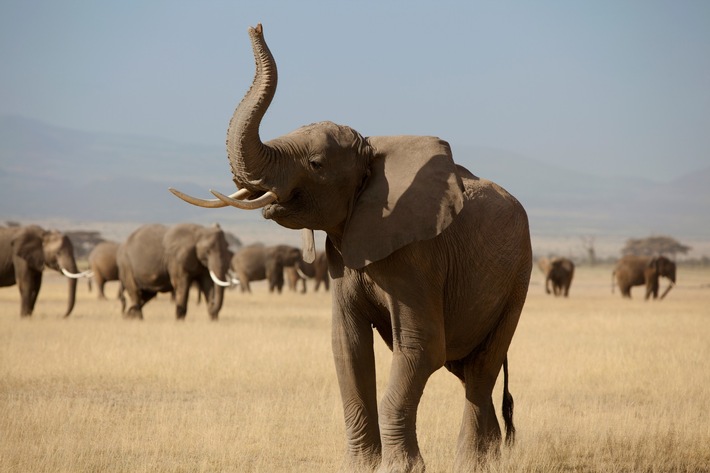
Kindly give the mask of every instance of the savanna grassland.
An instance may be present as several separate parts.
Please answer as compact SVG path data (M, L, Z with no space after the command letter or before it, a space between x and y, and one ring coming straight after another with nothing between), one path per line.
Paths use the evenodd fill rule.
M74 313L67 319L60 318L66 306L66 283L53 273L47 271L34 315L24 320L19 317L19 295L16 287L0 289L0 472L309 472L338 470L344 449L344 430L338 390L330 350L330 295L322 293L270 295L262 284L256 284L252 296L229 291L218 322L209 322L205 307L192 298L186 321L176 323L170 299L165 294L145 306L143 322L122 320L117 300L101 301L80 282ZM610 289L610 267L578 268L568 300L544 295L541 273L534 269L528 300L509 354L512 391L516 405L517 443L488 468L495 472L710 472L710 269L678 269L679 284L663 302L644 302L639 288L633 289L634 300L623 300ZM452 468L463 402L463 389L443 368L431 377L419 409L418 434L428 472L446 472ZM380 393L387 381L390 355L380 340L376 344ZM494 394L496 407L501 405L500 385ZM116 286L109 283L106 294L113 298Z

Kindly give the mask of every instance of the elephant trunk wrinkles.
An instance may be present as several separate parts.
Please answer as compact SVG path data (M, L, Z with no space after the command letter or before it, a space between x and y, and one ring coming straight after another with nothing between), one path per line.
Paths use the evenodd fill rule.
M234 180L238 187L257 186L270 162L277 159L278 151L262 143L259 134L260 123L274 96L277 84L277 72L275 60L264 40L262 27L260 23L256 28L248 28L256 65L256 71L252 85L236 109L230 121L226 141L228 157Z

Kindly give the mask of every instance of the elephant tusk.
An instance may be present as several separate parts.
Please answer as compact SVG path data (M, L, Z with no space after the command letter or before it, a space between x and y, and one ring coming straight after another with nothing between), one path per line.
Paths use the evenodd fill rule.
M67 277L74 279L85 278L83 277L89 278L93 276L93 272L90 270L84 271L80 273L73 273L60 266L60 269L63 274Z
M170 187L169 190L171 192L179 198L191 204L205 208L220 208L228 206L230 204L218 199L201 199L190 196L181 192L174 188ZM230 198L239 199L246 199L251 193L246 189L241 189L229 196Z
M211 270L209 271L210 275L210 276L214 283L222 287L228 287L231 285L229 281L223 281L219 279L215 273Z
M298 275L303 279L305 280L309 279L307 275L303 273L301 269L297 266L296 265L296 270Z
M666 296L675 285L672 281L663 293L660 298L661 300L665 298Z
M251 210L261 208L273 202L277 201L277 195L271 191L268 191L262 196L252 200L239 200L230 196L227 196L214 190L209 191L218 198L218 199L226 204L245 210Z

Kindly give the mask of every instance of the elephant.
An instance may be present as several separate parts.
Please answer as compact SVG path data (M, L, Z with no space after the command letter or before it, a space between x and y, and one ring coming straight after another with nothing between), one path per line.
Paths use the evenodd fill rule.
M563 295L564 297L568 297L571 284L574 275L575 265L570 259L563 257L556 257L554 258L540 258L538 261L538 266L545 276L545 292L557 296Z
M75 304L77 279L91 275L88 271L78 272L73 246L69 238L61 232L54 230L46 230L36 225L30 225L21 227L0 228L0 287L10 286L17 284L20 292L21 300L20 317L27 317L32 315L42 282L42 274L45 267L58 271L68 278L68 305L64 317L68 317L71 313Z
M301 293L306 293L306 279L314 279L315 282L314 291L318 291L321 284L324 286L325 291L329 291L330 283L328 272L327 256L323 251L316 253L315 260L311 263L307 263L301 259L294 267L285 267L285 275L290 289L296 291L299 282L303 283Z
M508 387L508 352L527 294L533 262L528 219L522 204L499 185L479 177L454 162L449 143L435 136L363 136L352 128L326 121L304 126L284 136L262 143L259 125L275 93L278 69L259 26L248 29L257 68L252 86L236 108L227 131L227 154L237 191L230 195L211 190L216 199L198 199L171 188L173 194L192 204L212 209L229 205L242 209L261 209L263 217L290 229L302 229L305 261L315 260L314 230L324 231L329 273L333 279L331 341L343 409L347 442L344 470L424 471L424 464L416 434L417 409L429 376L444 366L463 383L465 403L454 468L464 472L499 454L502 437L491 394L502 367L504 380L502 412L508 444L514 442L513 400ZM392 351L390 377L378 407L373 342L375 330Z
M231 262L231 268L236 274L242 292L247 292L251 293L250 282L267 279L269 287L269 291L281 293L284 283L284 267L294 267L302 258L302 254L299 248L287 245L266 246L262 244L254 244L242 248L235 253Z
M119 281L118 267L117 262L117 252L119 247L119 243L111 241L102 241L95 246L88 255L88 259L90 270L92 271L99 299L106 300L104 290L105 283L111 281ZM123 296L123 287L119 286L118 299L121 301L125 311L125 299ZM91 289L91 279L89 279L89 286Z
M184 223L168 227L161 224L147 224L136 229L118 248L117 261L121 283L131 301L125 317L143 319L142 307L159 292L175 292L176 318L181 321L186 317L189 288L197 280L201 293L206 297L208 314L212 320L216 320L223 303L224 289L231 284L226 279L231 253L228 249L224 233L219 226L206 227L196 224Z
M659 291L659 279L662 275L670 280L669 285L660 297L661 301L676 284L676 264L666 257L662 256L651 257L645 256L626 255L617 262L612 273L612 294L614 291L615 281L621 291L622 297L631 298L631 287L642 285L646 286L645 299L648 300L651 295L656 299Z

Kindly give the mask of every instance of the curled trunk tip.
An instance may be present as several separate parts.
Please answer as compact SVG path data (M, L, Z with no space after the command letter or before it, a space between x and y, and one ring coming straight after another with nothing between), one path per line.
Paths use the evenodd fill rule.
M249 32L255 63L255 75L251 86L246 94L235 110L229 124L226 141L228 157L235 182L239 187L244 187L252 181L256 181L260 178L266 163L275 152L263 143L259 135L259 129L260 123L274 96L277 85L278 75L275 61L263 37L263 28L260 23L255 27L250 27Z

